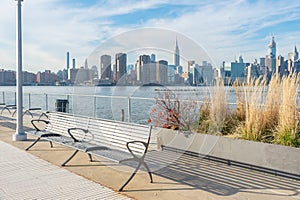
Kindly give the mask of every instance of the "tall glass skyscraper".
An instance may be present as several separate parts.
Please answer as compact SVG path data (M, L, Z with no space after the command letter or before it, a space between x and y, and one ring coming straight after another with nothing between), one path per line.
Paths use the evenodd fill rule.
M274 35L273 35L269 45L268 48L268 52L267 59L271 59L269 61L268 67L270 67L273 72L275 71L276 67L276 43L274 39Z
M177 37L176 39L176 44L174 52L174 65L177 67L181 66L180 65L180 56L178 44Z

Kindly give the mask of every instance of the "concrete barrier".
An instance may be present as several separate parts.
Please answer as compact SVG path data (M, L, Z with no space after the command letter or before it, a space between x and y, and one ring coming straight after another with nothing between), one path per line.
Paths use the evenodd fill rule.
M238 139L228 138L221 136L217 136L197 133L183 132L166 129L160 129L157 136L159 145L171 147L196 153L200 155L206 155L247 164L294 174L300 175L300 149L296 148L279 145L250 141Z

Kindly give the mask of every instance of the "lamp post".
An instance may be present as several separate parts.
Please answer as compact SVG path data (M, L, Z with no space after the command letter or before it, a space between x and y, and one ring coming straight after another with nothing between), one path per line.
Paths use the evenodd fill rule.
M22 141L27 139L27 135L25 133L23 129L23 104L22 100L23 96L22 85L23 81L22 80L22 35L21 6L21 2L24 0L14 0L17 1L17 12L16 21L17 19L16 26L16 54L17 74L17 82L16 86L17 96L16 100L17 117L17 121L16 132L13 136L13 141Z

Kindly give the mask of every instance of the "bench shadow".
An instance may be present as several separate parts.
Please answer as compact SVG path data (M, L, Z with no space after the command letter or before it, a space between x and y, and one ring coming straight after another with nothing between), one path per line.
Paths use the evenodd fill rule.
M225 163L209 160L203 157L175 153L168 150L162 150L164 151L151 152L147 155L146 160L154 174L179 183L185 185L191 186L193 188L182 188L182 190L202 190L221 196L229 196L240 192L255 193L262 194L264 193L269 195L284 196L291 196L291 197L299 195L300 189L300 181L254 170L248 169L242 167L229 165ZM127 192L142 191L181 190L177 188L164 189L160 188L155 189L130 190L126 190ZM272 190L286 191L288 193L276 192L272 192ZM157 184L161 184L158 181Z
M115 163L117 164L112 164L112 163L110 164L68 164L63 167L65 167L69 168L70 167L87 167L98 166L102 167L109 166L119 166L119 164Z

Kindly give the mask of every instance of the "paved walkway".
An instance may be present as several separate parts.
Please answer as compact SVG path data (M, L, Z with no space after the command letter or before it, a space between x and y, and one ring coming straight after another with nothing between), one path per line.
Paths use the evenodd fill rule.
M153 174L154 183L150 184L148 174L140 171L138 175L126 186L125 191L120 194L102 186L103 185L113 189L117 191L122 183L128 179L129 174L125 172L124 167L99 158L99 162L89 162L87 155L84 153L79 153L70 164L69 166L62 168L58 166L72 153L71 149L56 145L51 149L48 142L40 142L28 152L23 151L36 139L28 135L28 141L13 142L11 138L15 131L15 120L8 117L0 117L0 200L13 199L21 200L26 199L103 199L128 199L122 195L127 195L135 199L146 200L159 200L172 199L189 200L193 199L206 200L300 200L300 181L296 181L291 179L237 167L204 159L193 158L184 156ZM164 154L159 154L162 156L153 161L161 164L166 160L172 159L168 152L164 151ZM31 127L30 121L31 117L26 115L24 124L26 129Z
M15 147L1 141L0 142L0 200L9 200L14 199L18 200L23 199L90 199L130 199L109 189L75 174L67 170L51 164Z

